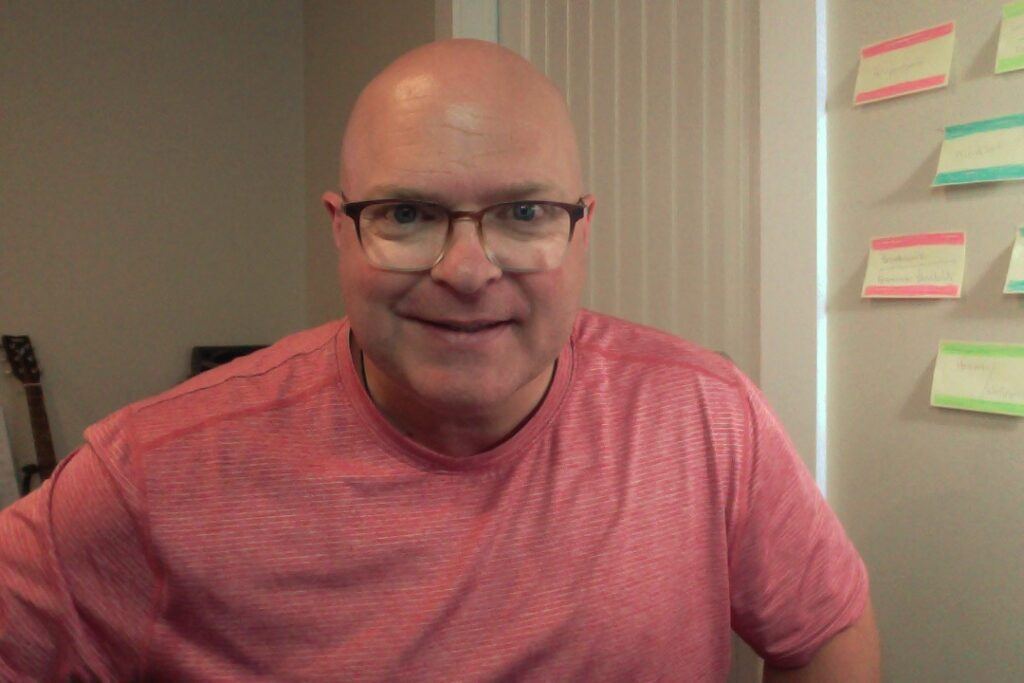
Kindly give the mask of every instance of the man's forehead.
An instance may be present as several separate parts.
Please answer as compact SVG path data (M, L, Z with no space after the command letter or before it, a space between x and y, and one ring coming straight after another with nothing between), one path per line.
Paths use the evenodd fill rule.
M462 63L437 65L426 62L407 63L371 84L360 98L347 126L342 157L342 186L350 200L391 197L430 201L450 206L482 205L527 198L567 199L580 188L575 136L562 96L530 68L487 69Z
M360 198L396 198L415 199L448 205L487 204L530 198L563 199L572 178L567 161L573 151L547 131L516 129L499 120L500 115L475 116L480 111L470 105L453 108L454 116L435 117L401 116L392 122L379 120L369 125L373 130L349 158L349 182Z
M485 99L452 101L435 98L425 98L420 100L383 103L360 127L363 140L375 147L451 145L462 145L476 152L487 150L514 152L532 152L538 145L549 146L558 142L557 138L566 132L539 111L511 102L496 102Z

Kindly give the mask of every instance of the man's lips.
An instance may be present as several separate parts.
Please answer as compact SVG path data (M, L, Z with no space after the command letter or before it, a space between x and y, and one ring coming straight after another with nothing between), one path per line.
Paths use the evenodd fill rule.
M439 328L458 332L469 333L478 332L514 322L510 319L479 318L469 319L431 318L412 316L403 316L408 319L419 323Z

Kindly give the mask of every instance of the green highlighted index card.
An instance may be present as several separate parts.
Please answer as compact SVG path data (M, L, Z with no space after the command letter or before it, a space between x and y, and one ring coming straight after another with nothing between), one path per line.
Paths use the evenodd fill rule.
M937 407L1024 417L1024 344L1012 344L977 342L941 341L933 377L931 405Z
M1024 69L1024 0L1005 4L1002 9L1002 22L997 52L995 71L998 74Z

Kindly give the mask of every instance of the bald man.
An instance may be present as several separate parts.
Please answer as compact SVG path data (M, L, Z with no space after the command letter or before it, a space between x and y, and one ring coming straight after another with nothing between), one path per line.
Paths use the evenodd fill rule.
M343 141L339 186L322 197L331 218L347 318L304 332L116 413L86 430L84 442L43 487L0 514L0 681L125 680L675 681L725 680L733 629L767 659L765 680L877 681L878 649L864 566L755 387L727 361L680 339L578 308L596 200L582 184L575 138L563 98L552 84L517 55L489 43L457 40L430 44L401 57L368 85L352 111Z

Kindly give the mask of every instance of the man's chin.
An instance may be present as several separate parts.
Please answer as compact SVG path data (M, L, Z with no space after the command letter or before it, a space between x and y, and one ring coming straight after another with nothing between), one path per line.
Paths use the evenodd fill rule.
M491 383L478 377L467 377L449 376L447 378L414 386L421 402L436 411L464 417L476 413L488 413L507 405L516 393L517 387L502 383Z

